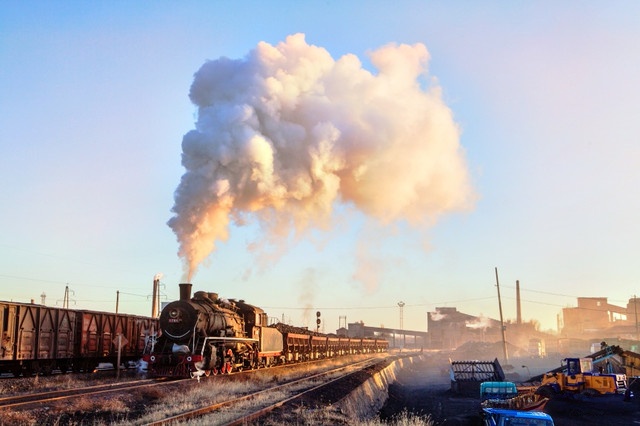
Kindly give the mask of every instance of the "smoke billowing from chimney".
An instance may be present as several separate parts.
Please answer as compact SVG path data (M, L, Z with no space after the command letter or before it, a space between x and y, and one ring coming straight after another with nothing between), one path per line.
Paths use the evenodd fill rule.
M184 136L182 144L182 163L186 170L175 193L174 216L167 222L176 234L189 281L199 265L215 248L217 242L228 239L230 222L241 225L250 220L257 220L270 238L280 238L312 228L327 228L335 202L348 203L384 225L401 219L415 226L431 225L444 213L469 209L474 199L464 154L459 142L460 131L442 97L437 81L428 76L429 53L424 45L389 44L369 53L375 73L365 70L356 55L346 55L336 60L323 48L307 44L303 34L295 34L276 46L262 42L243 59L222 58L207 62L196 72L189 97L198 108L196 127Z
M467 321L466 320L465 325L467 328L476 329L486 329L492 326L491 325L490 319L481 315L481 316L477 317L473 320Z
M440 321L446 318L447 316L447 314L442 313L440 310L436 309L436 311L430 313L430 317L432 321Z

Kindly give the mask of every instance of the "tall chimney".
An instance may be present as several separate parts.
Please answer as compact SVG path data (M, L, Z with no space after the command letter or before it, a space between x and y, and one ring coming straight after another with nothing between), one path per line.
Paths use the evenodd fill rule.
M158 312L159 308L158 303L159 279L159 278L156 277L158 276L154 276L153 284L152 297L152 318L158 318Z
M521 306L520 291L520 287L519 280L517 280L516 283L516 291L517 311L517 318L516 320L518 325L522 324Z
M191 294L192 284L190 283L181 283L179 284L180 290L180 300L190 300L191 298Z

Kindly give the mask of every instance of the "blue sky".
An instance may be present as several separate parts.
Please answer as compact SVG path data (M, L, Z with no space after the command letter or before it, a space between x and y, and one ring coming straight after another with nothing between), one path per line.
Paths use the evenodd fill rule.
M404 328L425 329L427 312L439 306L453 306L466 313L499 318L494 269L499 268L505 318L515 318L515 280L521 283L524 320L538 319L544 328L553 328L562 307L576 306L576 296L608 297L613 304L624 306L640 289L638 285L640 154L636 141L640 130L637 101L640 97L640 8L637 2L331 2L7 2L0 4L0 168L3 207L0 211L0 284L2 300L38 301L44 291L47 304L61 304L65 285L69 285L73 307L112 310L118 290L122 312L149 314L152 277L161 271L166 301L176 299L183 272L176 237L168 225L175 191L185 170L180 164L182 137L194 127L198 112L187 96L196 71L209 59L242 59L262 41L276 46L292 34L303 33L308 44L324 48L335 60L352 53L373 73L367 54L389 43L424 44L430 55L428 70L461 131L460 139L477 199L472 210L444 215L433 226L416 228L403 221L381 225L351 205L334 204L332 229L310 231L272 256L250 250L265 239L264 228L256 221L230 226L230 238L218 246L193 277L193 287L247 300L296 325L313 325L315 310L321 310L326 332L336 329L339 318L390 327L399 326L399 301L404 301ZM376 283L370 287L356 279L356 256L365 248Z

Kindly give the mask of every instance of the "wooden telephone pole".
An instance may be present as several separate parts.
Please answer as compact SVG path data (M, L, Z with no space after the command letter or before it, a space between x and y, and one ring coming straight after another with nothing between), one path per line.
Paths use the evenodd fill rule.
M504 324L502 307L501 300L498 275L497 267L495 267L496 284L498 296L499 308L501 328L503 347L503 352L506 363L509 361L507 348L506 341L506 329Z

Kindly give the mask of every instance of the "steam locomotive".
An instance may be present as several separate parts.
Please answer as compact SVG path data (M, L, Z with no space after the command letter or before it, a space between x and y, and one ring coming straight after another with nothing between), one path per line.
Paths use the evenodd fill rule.
M280 323L268 325L268 316L261 308L248 304L243 300L224 300L215 293L199 291L191 297L191 284L183 282L180 286L180 300L174 301L165 306L161 313L159 321L160 335L152 344L152 351L143 357L151 374L156 376L195 377L229 373L237 370L261 368L283 363L300 362L348 354L383 352L388 349L388 342L383 339L349 338L316 333L305 329L288 326Z

